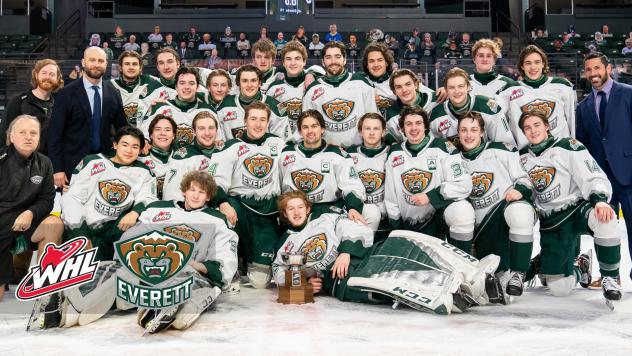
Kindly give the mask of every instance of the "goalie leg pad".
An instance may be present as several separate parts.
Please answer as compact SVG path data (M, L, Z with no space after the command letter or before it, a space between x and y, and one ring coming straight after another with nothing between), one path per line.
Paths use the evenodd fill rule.
M199 318L202 313L208 309L221 293L221 289L217 287L212 287L207 282L207 285L198 289L192 289L191 298L181 306L175 316L175 319L172 324L172 327L179 330L185 329L189 327Z

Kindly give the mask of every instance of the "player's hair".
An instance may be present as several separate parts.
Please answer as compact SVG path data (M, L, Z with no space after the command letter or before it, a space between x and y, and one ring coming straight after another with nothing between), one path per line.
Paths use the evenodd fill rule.
M177 53L172 47L168 46L160 49L156 52L155 58L155 62L156 66L158 63L158 59L159 55L164 53L168 53L173 55L178 65L180 64L180 60L178 55Z
M152 135L155 127L158 123L159 121L163 120L167 120L172 128L172 132L175 134L177 130L177 125L174 119L168 116L161 114L159 114L154 117L150 123L148 130L150 136Z
M472 50L472 57L476 57L476 55L479 49L484 48L491 50L494 55L495 58L498 58L501 53L500 49L497 44L497 43L490 39L485 38L479 40L473 45Z
M410 76L412 79L416 88L417 87L418 88L420 81L412 70L408 69L400 69L393 72L389 80L389 86L391 90L391 91L395 92L395 86L394 81L398 78L404 76Z
M528 45L520 52L519 59L517 67L519 73L524 79L525 74L522 67L527 56L531 54L536 53L541 57L544 66L543 71L543 75L549 74L549 66L548 57L542 49L535 45Z
M10 136L18 122L24 120L30 120L36 122L41 136L41 124L39 120L34 116L25 114L20 114L22 115L19 115L10 122L6 133L6 145L9 146L12 144L11 139L10 141ZM39 147L39 142L38 141L38 146L35 148Z
M457 77L463 77L466 82L469 88L470 84L470 81L468 73L464 70L458 67L454 67L449 70L446 74L444 78L443 83L444 88L447 87L447 83L449 79Z
M302 124L305 119L310 117L316 119L316 120L321 128L325 128L326 127L324 119L321 113L316 110L310 109L302 112L297 120L297 126L300 132L300 128Z
M305 193L302 191L296 190L294 191L289 191L281 194L277 200L277 204L278 210L280 214L280 220L285 223L289 223L285 210L287 207L288 202L292 199L297 198L303 200L308 210L311 210L312 204Z
M346 47L342 42L338 41L331 41L324 45L324 46L322 50L323 60L328 50L332 48L338 48L340 51L344 59L346 60L346 55L347 57L346 51Z
M357 127L358 131L361 132L363 123L367 119L374 119L380 121L383 130L386 129L386 122L384 118L381 114L373 112L369 112L361 116L358 122Z
M258 78L259 82L262 82L263 76L263 74L261 70L255 66L251 64L246 64L248 65L244 65L239 68L236 74L236 85L240 87L240 81L242 73L247 72L252 72L256 73Z
M42 68L48 65L54 65L56 68L57 76L57 80L56 84L53 88L53 92L63 87L64 85L63 77L59 66L55 60L51 59L43 59L37 61L32 71L31 84L34 89L37 88L37 75Z
M183 66L177 70L175 77L175 82L177 86L180 76L187 74L193 74L195 78L196 84L196 86L199 85L199 80L198 71L196 68Z
M213 200L215 196L217 191L217 187L216 183L214 179L208 172L204 171L199 171L195 170L189 172L184 175L180 184L180 189L183 194L185 192L194 184L198 185L199 188L207 193L207 197L209 201Z
M534 109L527 111L523 112L519 118L518 125L522 132L524 133L524 128L523 130L524 122L527 118L534 117L534 116L540 118L543 123L548 126L549 126L549 122L548 117L546 112L540 109Z
M215 122L216 128L219 130L218 120L215 115L214 115L209 111L201 111L195 115L192 121L192 127L194 131L195 131L197 124L198 121L204 119L210 118L211 119Z
M205 83L207 88L209 87L212 79L219 76L225 77L227 81L229 90L232 86L232 81L230 77L230 75L226 70L222 69L214 69L208 76Z
M132 57L136 58L139 62L139 65L141 69L143 68L143 64L142 59L139 53L135 51L123 51L118 58L118 63L121 68L123 64L123 60L128 57Z
M470 119L478 123L479 126L484 133L485 129L485 122L481 114L477 112L473 111L469 111L462 114L458 117L458 121L457 128L461 128L460 127L461 122L465 119Z
M244 119L245 121L247 119L251 110L262 110L266 112L266 117L267 115L268 123L270 121L271 111L269 107L265 104L259 100L255 100L245 108L245 112Z
M284 46L281 52L281 57L282 61L284 59L286 54L293 51L296 51L300 53L304 61L306 61L308 56L307 51L304 45L299 41L295 40L291 40Z
M606 66L610 63L609 60L609 58L604 54L600 52L596 52L592 53L589 53L584 59L584 64L589 60L597 58L599 58L603 65ZM626 43L628 40L630 39L626 39Z
M133 137L139 140L140 144L140 150L142 151L145 145L145 139L142 131L138 128L127 125L120 128L116 133L113 139L113 142L118 144L118 143L122 137L128 135Z
M273 42L268 39L261 39L256 42L253 45L251 51L253 59L254 57L256 52L258 51L263 53L267 56L272 57L270 58L274 59L276 55L276 48Z
M426 136L429 132L429 117L427 112L422 108L418 106L406 106L401 110L398 124L403 133L404 131L404 125L406 117L412 115L418 115L422 117L424 125L424 129Z
M386 68L387 72L391 70L394 62L394 58L390 51L385 43L379 42L372 42L365 47L363 57L362 63L364 72L368 75L369 74L368 61L368 54L372 52L380 52L383 56L385 60L386 64Z

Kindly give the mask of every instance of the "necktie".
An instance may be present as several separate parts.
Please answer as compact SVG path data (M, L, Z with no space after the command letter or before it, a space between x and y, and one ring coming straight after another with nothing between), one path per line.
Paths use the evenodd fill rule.
M601 98L599 108L599 118L602 131L604 131L605 125L606 116L607 100L606 93L603 91L599 91L598 94Z
M99 93L99 87L95 85L91 87L94 91L94 103L92 113L92 130L91 135L92 139L91 142L91 146L92 152L100 152L101 148L100 140L101 112L101 97Z

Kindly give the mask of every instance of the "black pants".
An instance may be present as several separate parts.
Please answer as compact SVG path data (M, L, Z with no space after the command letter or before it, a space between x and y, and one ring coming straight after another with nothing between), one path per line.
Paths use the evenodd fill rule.
M0 284L9 284L12 280L14 276L14 272L13 259L10 249L12 248L14 240L12 236L8 237L4 237L0 238Z

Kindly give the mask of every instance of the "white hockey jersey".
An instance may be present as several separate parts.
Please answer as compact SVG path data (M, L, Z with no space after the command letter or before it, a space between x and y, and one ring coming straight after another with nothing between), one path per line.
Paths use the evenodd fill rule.
M380 209L382 216L386 216L386 210L384 202L385 172L385 162L390 150L390 146L383 145L381 148L371 149L361 146L351 146L347 151L353 160L355 169L364 186L366 194L365 204L376 204Z
M544 77L539 86L536 84L530 84L525 81L520 81L521 87L510 89L510 104L508 114L508 121L512 132L516 140L517 146L520 149L528 145L528 141L518 126L518 121L522 113L534 109L544 110L548 116L551 134L556 137L575 137L575 110L577 103L577 97L572 85L567 79L551 77L548 78Z
M506 143L515 145L515 141L511 132L505 116L502 112L503 111L494 99L484 96L470 94L469 93L467 107L463 112L472 111L480 113L485 122L485 131L487 140ZM435 107L430 116L430 133L435 137L442 137L452 141L458 138L458 119L450 108L450 103L447 99L443 104Z
M302 102L305 91L304 84L304 75L300 77L303 80L289 79L283 76L272 83L268 89L267 96L273 98L279 102L278 106L280 111L285 113L288 119L287 133L283 137L290 138L297 132L297 121L302 111Z
M268 71L263 74L262 82L261 83L260 90L263 95L266 95L268 89L271 84L277 79L277 75L282 67L276 67L272 66ZM237 72L239 68L235 68L234 70L231 70L230 74L232 81L232 85L230 93L232 95L239 95L240 91L239 87L239 83L236 82L236 78Z
M156 182L149 168L142 163L137 161L127 167L113 162L103 154L87 155L78 165L73 173L69 189L61 197L62 218L67 228L74 229L79 228L84 222L91 228L98 228L107 222L115 220L132 209L137 212L141 210L148 204L156 200L155 189Z
M469 196L472 188L471 176L466 170L462 159L454 145L442 138L437 138L426 136L421 144L423 148L417 154L410 150L407 142L400 144L393 145L386 162L385 204L389 220L396 224L401 221L411 224L423 224L429 221L437 209L447 206L453 201L465 199ZM424 206L415 205L411 200L412 195L425 192L429 199L430 203Z
M388 132L396 142L403 142L405 138L403 132L399 127L399 123L400 113L405 106L398 98L393 105L389 107L384 117L387 123L387 128ZM420 90L418 91L415 103L416 106L422 108L429 116L434 108L438 105L436 96L433 90L428 89L426 90L422 90L420 85Z
M186 211L182 202L168 201L158 201L150 204L143 210L138 220L138 224L126 231L120 239L124 240L151 231L156 231L194 242L191 260L202 263L208 271L205 275L212 285L224 289L228 288L237 269L237 250L238 238L235 232L228 228L224 215L214 209L205 207L201 209Z
M354 144L360 144L361 140L357 128L358 121L363 114L370 112L378 112L375 100L375 89L364 77L358 74L351 74L346 71L336 78L322 77L314 81L306 91L303 100L303 111L311 109L319 111L324 117L326 128L323 138L332 144L348 147Z
M172 150L167 151L163 151L156 146L152 146L148 155L144 156L139 156L138 161L142 162L149 168L156 179L156 194L158 199L162 199L163 188L164 184L164 179L166 174L167 168L167 164L172 154Z
M511 94L511 89L515 87L520 87L519 83L510 78L492 71L492 72L483 74L475 73L470 75L470 81L471 89L470 94L475 95L480 95L492 98L499 104L502 114L506 116L509 106L509 98Z
M174 100L177 96L177 92L175 88L175 80L167 80L161 77L149 76L149 77L154 80L159 82L161 86L149 91L147 95L142 99L146 107L150 108L154 105L159 104L155 101L163 101ZM205 86L205 82L200 81L196 90L199 95L204 95L208 93L208 91Z
M127 120L128 124L134 126L138 126L150 109L149 105L143 99L150 93L162 86L160 82L145 74L141 74L134 83L125 83L122 78L116 79L110 79L111 84L119 91L122 99L123 107Z
M318 149L305 149L302 143L287 146L283 151L280 162L282 179L281 184L282 192L298 190L303 191L313 203L334 203L340 199L344 199L346 207L361 212L366 196L365 189L354 168L353 162L349 155L338 147L324 143Z
M241 137L245 132L245 108L241 103L239 99L239 94L226 96L220 105L216 109L217 115L220 125L223 138L227 141L231 139ZM288 119L285 112L282 112L279 107L279 102L269 96L263 95L259 100L266 104L271 111L268 129L269 132L285 139L287 131Z
M479 147L467 152L461 152L465 167L472 177L472 190L468 198L474 209L477 226L481 224L486 216L496 208L504 199L504 194L511 188L518 190L526 199L530 199L532 185L526 173L521 167L519 154L514 146L497 142L483 142Z
M285 146L285 141L277 136L266 133L260 140L252 140L245 134L239 139L234 139L226 142L223 150L215 155L218 163L215 177L217 185L223 189L230 196L238 197L240 201L254 211L262 215L268 215L277 213L276 199L281 194L279 159Z
M340 253L348 253L352 256L361 258L365 256L368 250L373 244L373 231L367 226L353 222L344 215L326 213L316 219L308 222L301 231L288 230L283 236L285 238L272 264L273 277L277 285L285 285L285 271L289 268L283 261L281 255L291 253L301 253L306 255L306 263L304 269L308 278L316 275L318 271L323 271L334 262Z

